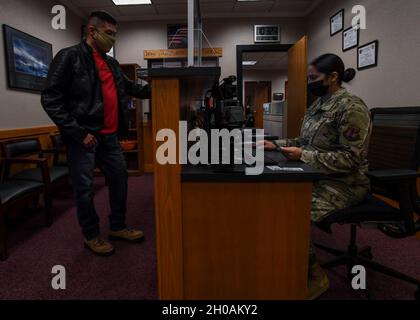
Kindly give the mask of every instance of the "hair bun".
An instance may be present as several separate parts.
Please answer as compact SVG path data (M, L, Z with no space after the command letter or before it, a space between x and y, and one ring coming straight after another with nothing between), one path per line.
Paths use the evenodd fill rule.
M347 83L351 81L355 78L356 74L356 70L352 68L348 68L350 69L346 69L343 76L343 80L346 84Z

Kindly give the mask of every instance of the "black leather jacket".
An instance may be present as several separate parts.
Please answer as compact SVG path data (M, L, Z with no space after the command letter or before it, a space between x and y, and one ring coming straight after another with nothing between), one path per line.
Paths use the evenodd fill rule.
M44 109L59 129L65 141L70 138L82 143L88 133L97 134L104 126L104 113L101 83L98 74L93 56L93 50L85 41L77 45L60 50L51 63L47 80L46 86L42 93L41 102ZM123 73L117 61L111 57L103 55L113 74L118 94L119 122L119 135L126 136L128 129L128 122L127 117L129 100L127 95L142 99L150 98L150 86L142 87L131 82Z

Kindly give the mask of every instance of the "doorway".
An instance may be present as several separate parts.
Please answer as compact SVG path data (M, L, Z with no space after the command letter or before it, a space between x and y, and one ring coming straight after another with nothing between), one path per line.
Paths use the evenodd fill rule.
M272 81L249 81L245 80L244 83L245 90L244 93L244 99L245 103L244 105L247 116L252 115L253 117L253 127L258 128L263 128L263 116L264 118L263 108L258 107L254 108L257 106L262 106L271 100L272 85Z
M275 131L280 138L289 138L298 136L307 106L307 37L305 36L295 44L237 45L237 75L238 97L244 107L251 103L254 110L255 127L259 128L263 127L267 131ZM252 68L259 69L260 77L253 79L250 75ZM271 121L280 122L280 130L277 122L274 130ZM271 81L271 90L266 88Z

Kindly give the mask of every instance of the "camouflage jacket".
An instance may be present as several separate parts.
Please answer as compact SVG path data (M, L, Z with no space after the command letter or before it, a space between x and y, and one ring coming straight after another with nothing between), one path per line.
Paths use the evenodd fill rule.
M303 148L302 161L325 172L334 180L339 180L349 186L369 186L369 180L365 175L368 169L367 153L372 127L370 113L364 102L359 98L351 94L345 89L340 89L325 102L320 98L308 109L303 121L300 138L276 141L281 146L294 146Z

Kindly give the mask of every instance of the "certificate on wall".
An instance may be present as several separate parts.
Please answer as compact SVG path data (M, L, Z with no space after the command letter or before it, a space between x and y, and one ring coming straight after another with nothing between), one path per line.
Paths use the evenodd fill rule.
M344 29L344 9L341 10L330 18L330 35L333 36L338 33Z
M343 38L342 47L343 51L346 51L356 47L359 45L359 29L355 29L351 27L343 31Z
M378 60L378 41L374 41L359 47L358 50L358 57L357 62L358 66L358 70L361 70L374 67L377 66Z

